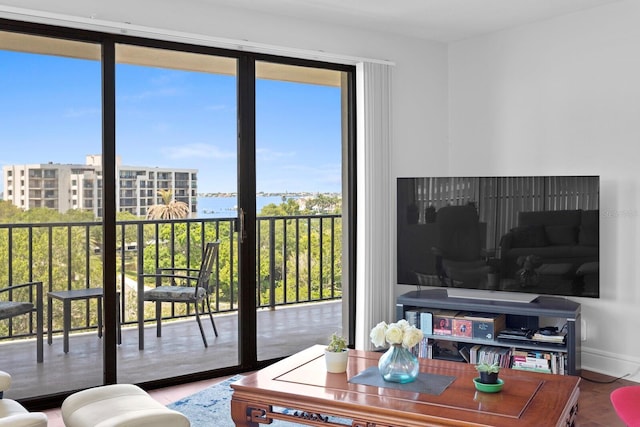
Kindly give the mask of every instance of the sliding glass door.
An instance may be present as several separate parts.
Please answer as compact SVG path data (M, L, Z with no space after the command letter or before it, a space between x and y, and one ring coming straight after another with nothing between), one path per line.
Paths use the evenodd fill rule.
M257 347L258 360L271 360L289 355L315 344L326 344L331 333L343 334L342 315L342 229L343 148L346 144L347 116L345 112L347 85L344 71L258 61L255 68L256 80L256 223Z
M237 190L236 140L237 130L236 59L214 55L122 44L116 47L116 127L118 227L123 246L132 250L123 252L123 261L118 267L118 280L122 298L123 323L128 337L119 350L124 357L119 365L118 382L140 383L238 365L237 288L236 198ZM149 291L157 286L194 286L197 280L179 278L167 274L184 274L184 268L192 269L186 274L195 277L200 273L204 250L208 242L220 242L206 287L209 292L209 303L215 317L212 322L206 302L198 305L202 333L194 315L196 307L180 302L157 302L149 301ZM153 276L162 267L163 276ZM161 320L157 321L156 311L159 307Z
M103 319L101 300L103 286L101 254L102 239L101 196L101 165L93 161L101 155L101 49L100 44L0 31L0 160L3 174L0 207L0 300L4 304L32 302L35 312L6 318L4 305L0 322L0 366L13 376L13 384L5 396L16 399L63 392L103 384L103 341L100 326ZM43 343L42 360L37 360L40 338Z

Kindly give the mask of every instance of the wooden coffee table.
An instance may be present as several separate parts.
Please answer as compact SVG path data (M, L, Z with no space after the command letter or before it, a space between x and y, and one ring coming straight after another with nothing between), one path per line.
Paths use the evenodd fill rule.
M502 369L500 375L505 385L500 393L484 393L476 391L472 379L478 376L473 366L465 363L421 359L420 373L456 377L440 395L350 383L349 379L368 368L376 366L381 353L350 350L347 374L327 374L324 359L324 346L317 345L300 352L231 384L232 389L231 414L236 426L256 427L280 420L315 426L392 427L459 426L567 426L576 416L580 377L555 375ZM339 419L325 418L330 415Z

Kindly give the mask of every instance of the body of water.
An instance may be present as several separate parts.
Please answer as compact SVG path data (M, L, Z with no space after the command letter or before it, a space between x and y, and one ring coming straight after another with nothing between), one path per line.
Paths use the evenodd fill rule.
M197 218L237 218L237 197L198 197ZM270 196L268 197L257 197L256 202L256 207L258 214L264 206L272 203L278 205L282 203L282 196Z

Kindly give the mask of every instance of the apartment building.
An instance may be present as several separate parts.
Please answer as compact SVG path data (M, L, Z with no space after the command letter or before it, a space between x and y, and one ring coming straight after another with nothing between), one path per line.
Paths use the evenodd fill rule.
M16 206L25 209L43 207L53 209L63 213L71 209L76 209L93 212L96 217L102 217L101 199L102 195L102 178L101 155L87 155L85 164L61 164L55 163L16 165L7 165L3 167L4 192L3 199L12 203ZM148 207L162 202L158 195L158 190L171 190L176 201L181 201L187 204L192 214L197 212L197 170L121 165L121 157L117 157L117 203L118 211L131 213L137 216L146 216Z

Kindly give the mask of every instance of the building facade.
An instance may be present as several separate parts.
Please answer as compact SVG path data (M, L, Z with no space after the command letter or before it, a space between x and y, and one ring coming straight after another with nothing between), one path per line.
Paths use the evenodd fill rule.
M24 210L41 207L53 209L63 213L69 210L79 210L93 212L96 217L102 217L102 171L100 155L87 155L85 165L48 163L44 164L8 165L3 167L4 192L3 199ZM162 199L158 196L158 190L171 190L176 201L181 201L187 204L192 215L195 216L197 209L197 169L179 169L152 167L130 166L121 166L121 158L117 156L117 207L119 212L128 212L134 215L145 217L150 206L162 203Z

